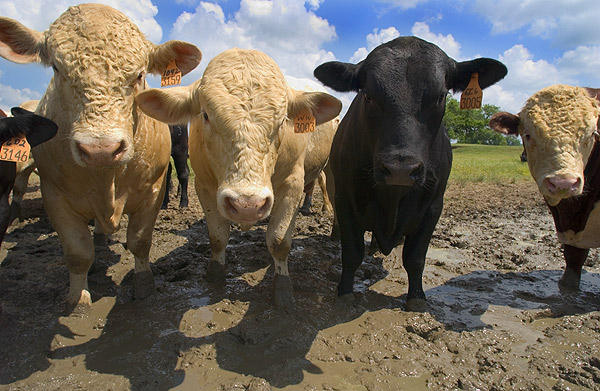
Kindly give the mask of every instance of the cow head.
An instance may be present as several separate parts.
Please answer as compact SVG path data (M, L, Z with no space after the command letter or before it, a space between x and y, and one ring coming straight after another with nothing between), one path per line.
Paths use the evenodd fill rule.
M161 45L153 45L128 18L117 10L101 4L82 4L68 9L43 33L32 30L9 18L0 18L0 56L18 63L39 62L54 69L54 75L37 110L41 114L55 121L59 127L59 139L64 141L64 153L80 166L116 166L127 163L134 154L134 134L138 126L139 116L134 103L135 94L145 88L145 77L147 73L159 74L164 71L171 60L175 60L183 75L196 67L201 58L201 53L194 45L177 41L171 41Z
M298 92L289 88L277 64L263 53L251 50L232 49L219 54L208 65L202 78L189 87L170 88L166 90L150 89L139 94L136 98L141 110L161 121L171 123L191 121L190 131L192 136L200 140L201 152L210 163L210 168L217 184L217 201L219 212L227 219L248 225L269 216L273 202L273 188L271 180L279 154L289 152L280 150L283 134L293 132L293 119L304 110L311 110L318 124L331 120L340 113L341 103L335 98L323 92Z
M563 199L581 194L584 186L584 170L596 140L600 115L600 103L594 90L563 85L554 85L538 91L529 98L518 115L503 112L495 114L490 121L490 128L505 134L520 134L527 154L527 159L531 175L535 180L541 193L551 206L555 206Z
M324 63L314 70L315 77L328 86L338 91L354 91L358 92L347 114L357 127L368 133L370 153L373 158L373 181L389 185L412 186L423 185L429 166L432 143L444 133L441 124L445 109L446 96L449 90L460 91L466 89L472 73L478 73L481 88L486 88L504 77L507 72L506 67L496 60L484 58L457 63L435 45L415 37L401 37L375 48L364 60L357 64L334 62Z

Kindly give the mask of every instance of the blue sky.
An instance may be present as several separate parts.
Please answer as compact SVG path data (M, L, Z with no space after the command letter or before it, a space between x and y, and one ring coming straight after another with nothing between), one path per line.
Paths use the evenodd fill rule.
M209 1L187 0L108 0L103 2L120 10L133 19L153 42L161 43L171 39L182 39L196 44L203 51L203 60L199 67L183 79L183 84L189 84L201 76L210 59L222 51L234 46L262 50L275 59L286 75L299 79L312 79L312 70L322 62L333 60L358 62L375 46L401 35L415 35L437 44L458 62L484 56L504 61L509 70L507 78L484 92L484 103L494 104L507 111L517 112L529 95L546 86L559 83L585 86L600 87L600 35L596 24L600 21L600 3L596 0L553 1L549 0L456 0L452 2L432 0L217 0ZM29 99L40 99L53 72L37 64L19 65L0 59L0 108L7 109ZM73 2L61 0L30 0L12 1L0 0L1 14L18 20L28 27L42 31ZM346 108L353 96L346 94L340 96ZM159 86L158 79L149 78L150 85Z

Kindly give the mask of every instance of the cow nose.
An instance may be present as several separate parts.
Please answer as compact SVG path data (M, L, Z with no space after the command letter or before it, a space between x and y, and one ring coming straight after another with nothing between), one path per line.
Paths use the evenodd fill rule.
M581 183L581 179L572 177L567 178L559 177L550 177L544 179L544 183L546 187L551 194L554 194L566 192L572 195L578 194L580 187Z
M77 150L82 161L86 164L92 166L109 166L117 164L123 158L126 147L125 141L100 140L92 143L86 143L76 142Z
M271 197L263 197L239 195L240 196L226 196L224 199L225 208L231 219L241 223L253 223L267 216L271 207L272 201Z
M423 163L416 163L404 164L400 162L381 162L375 173L375 180L379 179L387 185L408 186L413 186L415 183L420 181L424 173L424 168Z

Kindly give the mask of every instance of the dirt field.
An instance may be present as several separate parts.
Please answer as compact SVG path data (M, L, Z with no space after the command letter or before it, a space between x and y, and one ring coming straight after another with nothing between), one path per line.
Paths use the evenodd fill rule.
M132 301L133 256L124 249L124 229L112 237L108 249L97 249L97 259L90 273L90 287L94 304L90 318L62 317L69 279L58 240L42 208L39 189L33 178L24 206L24 221L11 228L0 252L0 390L238 390L364 391L397 390L600 390L600 254L593 249L582 279L582 293L564 296L556 288L564 264L550 215L532 183L502 186L470 184L466 186L451 185L447 191L445 210L431 244L424 279L430 309L428 313L404 312L407 279L396 249L388 258L378 253L367 257L356 277L359 301L352 307L336 304L334 293L341 269L339 246L328 239L330 217L322 213L298 217L290 260L290 266L297 304L289 312L272 308L270 257L265 244L265 224L243 233L234 227L228 248L229 270L226 285L212 285L204 280L205 266L210 256L206 224L194 190L190 189L190 209L178 210L174 199L170 209L161 211L156 227L151 255L158 293L143 301ZM317 195L313 211L319 210L321 196Z

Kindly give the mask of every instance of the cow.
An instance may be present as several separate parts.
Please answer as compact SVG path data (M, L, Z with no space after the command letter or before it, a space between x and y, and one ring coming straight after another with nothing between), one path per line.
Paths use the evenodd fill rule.
M8 60L19 63L38 62L53 69L54 74L35 112L52 120L58 125L58 135L51 140L34 148L33 153L40 176L44 206L60 240L70 277L69 291L66 300L67 311L72 314L88 313L92 303L87 280L87 274L96 253L87 222L94 219L96 233L110 234L119 229L123 213L129 216L126 247L135 255L134 296L140 299L155 292L149 257L153 227L164 196L165 178L171 148L168 127L142 113L135 104L134 95L146 87L146 73L162 74L173 62L184 76L199 64L202 54L196 46L182 41L170 41L160 45L151 43L133 22L120 12L103 4L82 4L70 7L43 32L33 30L10 18L0 17L0 55Z
M189 203L187 190L188 190L189 169L187 161L188 159L188 133L187 124L179 124L175 125L169 125L169 127L171 138L171 154L177 175L179 184L178 189L178 193L180 196L179 208L187 208ZM172 165L169 163L166 179L166 188L164 200L161 209L168 209L169 195L171 188Z
M565 293L579 290L582 268L590 248L600 247L600 210L597 206L597 202L600 198L600 147L598 142L600 122L600 89L576 87L565 85L553 85L540 90L528 98L518 115L505 112L496 113L490 120L489 124L492 129L504 134L519 134L525 148L530 172L553 217L558 239L562 244L566 266L558 285Z
M16 177L14 183L10 205L10 213L9 224L21 218L21 206L22 200L27 190L28 181L31 174L35 169L35 161L32 155L26 162L20 162L16 163ZM34 112L39 102L38 100L28 100L18 106L29 111Z
M307 216L311 214L312 198L315 186L318 183L322 194L323 202L322 210L329 214L333 214L333 207L329 199L327 191L327 179L324 169L319 175L319 177L306 185L303 190L305 195L303 203L299 210L300 214Z
M53 121L34 114L21 108L16 107L11 109L12 117L8 117L0 118L0 146L15 137L21 138L24 136L31 147L34 147L54 137L57 132L58 127ZM13 187L16 176L16 171L17 162L0 160L0 247L10 221L9 196Z
M428 245L442 210L444 193L451 167L452 156L450 142L442 123L448 90L461 91L466 88L473 73L478 73L480 88L486 88L504 77L508 71L503 64L493 59L481 58L470 61L456 62L435 45L415 37L399 37L372 50L364 60L356 64L333 61L319 65L314 71L314 76L324 84L340 92L353 91L358 92L340 124L332 144L330 163L335 183L334 209L339 224L342 253L342 273L337 292L341 302L352 302L354 274L362 262L364 253L364 233L371 230L381 252L387 255L404 240L402 252L403 265L407 272L409 283L406 305L408 310L425 310L427 305L422 285L422 277Z
M280 69L272 59L260 51L234 48L221 53L211 60L201 78L190 86L165 90L151 89L139 93L136 98L139 107L148 114L169 124L190 121L190 161L195 174L195 187L207 221L212 258L207 267L207 279L223 281L226 271L225 249L230 235L230 222L239 223L242 230L247 230L257 222L270 216L266 234L268 249L274 260L274 304L280 308L290 308L294 302L293 291L287 261L296 214L300 204L304 185L317 178L327 161L329 146L322 147L336 130L335 120L341 109L341 101L325 92L306 92L290 89ZM314 117L315 132L295 134L295 130L312 130L299 123L295 128L294 121L301 113L305 117Z

